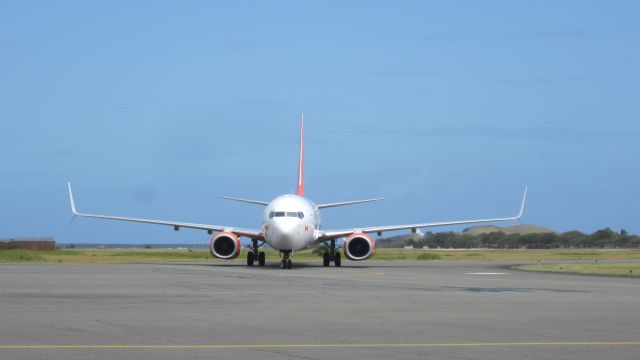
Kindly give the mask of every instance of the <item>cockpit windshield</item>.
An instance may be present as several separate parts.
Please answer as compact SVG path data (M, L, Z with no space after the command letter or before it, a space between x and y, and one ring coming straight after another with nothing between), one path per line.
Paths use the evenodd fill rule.
M269 214L269 218L278 217L296 217L300 219L304 219L304 213L302 212L296 212L286 211L288 212L280 211L271 211Z

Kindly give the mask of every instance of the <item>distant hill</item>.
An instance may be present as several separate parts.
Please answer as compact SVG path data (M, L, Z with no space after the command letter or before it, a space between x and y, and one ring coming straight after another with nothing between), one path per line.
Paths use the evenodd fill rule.
M558 233L549 228L533 225L516 225L507 227L491 226L477 226L468 228L461 232L446 231L442 232L426 232L423 237L418 234L407 234L378 240L377 245L381 247L398 248L409 246L416 248L445 249L539 249L566 248L633 248L640 249L640 236L630 234L623 230L616 232L607 227L596 231L590 234L577 231Z
M552 229L539 226L527 224L521 224L507 227L493 226L478 226L466 228L462 232L457 234L475 236L495 232L502 232L508 235L517 234L524 235L528 234L551 233L555 233ZM404 234L392 237L379 239L376 242L377 246L391 248L400 248L408 244L415 244L420 247L424 245L420 242L429 242L428 237L435 233L426 232L424 237L419 233Z
M535 225L525 224L520 224L507 227L493 226L494 225L484 226L476 226L467 228L463 230L462 234L473 235L478 235L488 233L501 231L508 235L513 234L521 234L544 233L552 233L556 232L551 229Z
M405 234L383 239L376 241L377 246L384 247L396 248L400 248L404 246L406 241L413 239L415 241L422 239L422 235L415 233Z

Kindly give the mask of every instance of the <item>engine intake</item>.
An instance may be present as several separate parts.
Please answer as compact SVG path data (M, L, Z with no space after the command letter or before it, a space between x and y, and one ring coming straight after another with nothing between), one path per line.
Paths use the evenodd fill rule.
M241 244L239 239L237 235L233 233L229 232L219 232L213 236L210 242L209 249L211 255L217 258L224 259L231 259L236 258L240 254L241 248Z
M375 251L375 243L372 238L368 235L364 233L357 233L351 235L345 240L344 245L344 252L346 257L350 260L357 261L364 260L368 259L374 255Z

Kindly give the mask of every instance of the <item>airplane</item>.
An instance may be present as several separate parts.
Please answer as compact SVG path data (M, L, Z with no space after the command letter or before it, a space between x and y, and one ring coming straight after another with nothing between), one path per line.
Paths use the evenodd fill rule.
M297 190L295 194L286 194L277 197L270 202L225 196L219 198L266 207L264 208L261 229L246 229L229 226L225 226L103 215L81 213L77 211L70 181L68 187L73 218L78 217L125 221L170 226L176 231L185 228L203 230L212 236L209 243L209 252L216 258L228 260L238 257L242 248L240 238L250 238L252 243L246 259L247 266L253 266L256 261L259 266L265 266L265 253L259 249L266 244L279 251L281 259L280 265L281 269L292 269L292 253L324 245L329 249L323 253L323 266L328 267L332 262L336 268L341 266L341 255L335 244L338 239L344 238L343 251L346 258L353 261L362 261L372 257L376 250L375 242L370 234L380 236L384 232L404 230L410 230L414 233L423 228L455 225L519 220L523 213L527 192L526 185L518 214L511 217L421 223L402 225L358 227L347 229L325 230L321 228L320 210L330 208L379 201L385 198L378 198L330 203L317 204L304 197L305 190L304 179L304 113L301 118L300 133Z

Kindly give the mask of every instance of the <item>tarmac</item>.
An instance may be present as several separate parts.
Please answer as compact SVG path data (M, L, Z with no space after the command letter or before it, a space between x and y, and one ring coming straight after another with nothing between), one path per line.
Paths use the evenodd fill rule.
M279 264L269 260L266 268L249 268L238 262L195 264L109 265L50 264L0 264L0 359L155 359L417 359L638 359L640 352L640 279L526 272L511 270L506 262L385 261L344 262L341 268L323 268L320 262L294 263L293 270L279 270Z

